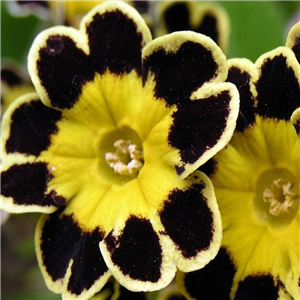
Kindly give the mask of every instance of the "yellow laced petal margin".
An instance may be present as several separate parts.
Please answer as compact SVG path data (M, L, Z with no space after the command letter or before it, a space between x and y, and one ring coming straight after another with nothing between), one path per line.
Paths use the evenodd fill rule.
M197 30L200 26L206 16L214 17L216 21L216 29L218 33L218 41L216 41L225 54L228 48L228 42L230 29L230 25L229 18L226 11L222 7L215 3L202 3L191 1L182 1L186 6L189 12L189 19L191 27L190 30L193 30L197 32ZM174 4L175 5L182 2L179 1L162 1L156 6L156 11L157 15L159 15L156 36L162 36L169 33L164 22L163 17L167 10L171 8ZM186 28L182 28L179 30L186 30Z

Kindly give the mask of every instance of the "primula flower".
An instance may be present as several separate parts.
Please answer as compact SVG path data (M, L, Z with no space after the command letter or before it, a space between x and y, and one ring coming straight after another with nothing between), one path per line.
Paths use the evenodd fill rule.
M228 146L221 151L202 167L212 180L220 208L223 225L223 235L222 246L216 258L202 270L180 275L178 279L180 286L184 288L187 299L271 299L300 299L299 224L299 153L300 113L300 22L290 29L285 47L279 47L261 56L255 64L245 59L229 59L229 73L228 80L236 84L239 89L241 100L241 110L234 135Z
M228 72L226 58L218 46L209 37L189 31L174 33L151 41L150 31L135 9L121 2L106 2L96 7L83 18L79 31L70 27L58 26L44 31L37 36L28 55L28 69L37 93L25 95L11 105L4 116L2 127L2 188L1 207L10 212L44 212L37 226L35 239L38 261L48 287L65 299L88 298L100 291L111 275L124 287L132 291L149 291L161 289L171 283L177 269L187 272L201 268L214 258L220 246L222 230L220 216L212 185L208 177L196 169L225 146L233 135L239 108L239 94L234 84L225 82Z
M156 5L157 15L157 22L156 35L159 36L169 33L182 30L190 30L207 35L215 41L226 54L230 27L230 22L226 11L219 5L215 3L203 3L195 1L161 1Z

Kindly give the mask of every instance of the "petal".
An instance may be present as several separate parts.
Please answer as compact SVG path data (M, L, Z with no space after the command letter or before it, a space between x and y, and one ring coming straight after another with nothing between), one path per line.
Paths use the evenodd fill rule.
M11 1L7 3L7 8L9 12L12 16L19 17L27 17L31 15L34 15L39 18L45 20L49 20L50 15L49 8L49 1Z
M180 270L194 270L202 267L216 255L221 239L221 221L210 181L200 173L196 172L192 177L183 181L178 179L174 170L157 173L157 166L153 161L153 164L144 166L140 173L137 183L141 190L130 188L131 192L126 194L121 190L117 192L123 195L122 204L122 209L113 229L100 244L100 249L107 265L116 279L129 290L136 291L151 291L160 289L168 285L174 277L177 265ZM124 213L126 203L129 211L126 216ZM206 216L205 221L201 222L200 216ZM181 220L191 219L187 224ZM149 190L149 185L156 187ZM156 176L151 175L156 171ZM119 198L115 195L114 200ZM179 209L183 206L184 210Z
M191 32L175 33L153 40L143 51L144 63L146 74L151 74L147 81L153 80L155 85L155 96L165 101L167 106L178 105L172 116L173 120L169 130L168 145L179 151L180 159L176 164L177 173L182 179L187 176L226 145L230 139L234 129L238 112L239 97L235 86L230 83L224 83L218 82L227 76L227 67L223 59L223 55L219 48L207 37ZM202 135L197 133L211 131L210 135Z
M4 140L6 153L9 154L19 153L28 156L32 155L38 157L42 151L47 150L51 143L51 136L57 132L57 123L62 117L61 112L45 107L36 94L30 94L21 98L13 107L3 121L3 131L9 131L9 135L8 138ZM8 133L4 133L6 137Z
M42 100L46 105L56 107L61 109L70 108L77 102L82 91L82 87L86 82L91 81L94 77L95 72L102 74L109 69L112 73L121 74L134 70L140 73L140 67L141 51L145 44L151 40L151 35L143 20L135 10L129 6L123 3L106 2L96 7L87 15L83 18L79 31L69 27L59 26L46 30L39 34L35 40L29 53L28 62L28 68L33 82ZM115 48L115 52L111 51Z
M224 10L218 5L214 3L199 3L191 1L170 1L166 2L161 2L158 7L159 11L158 35L161 36L165 34L177 31L188 30L194 31L210 37L221 47L223 51L226 51L229 31L229 20L226 11Z
M91 60L97 64L96 71L101 74L105 72L107 67L112 73L119 74L127 73L133 70L140 74L141 70L141 51L144 46L151 41L151 33L142 17L131 7L122 3L105 3L98 6L82 19L81 29L84 27L89 40L90 56Z
M3 118L2 127L2 136L1 151L5 158L2 163L2 174L1 207L5 210L18 213L23 212L52 212L65 203L65 198L52 189L48 189L48 183L53 176L48 164L37 156L51 146L53 134L57 133L57 123L61 118L61 113L46 107L42 104L36 94L28 94L15 101L6 112Z
M176 166L177 173L182 178L184 178L212 157L219 151L227 145L230 140L235 129L239 106L239 97L235 88L230 84L223 83L213 88L209 87L205 93L203 89L195 92L193 101L179 106L177 111L172 115L174 120L168 136L168 141L171 146L179 150L180 157L180 161Z
M12 66L2 66L1 69L1 84L6 84L9 86L19 85L23 83L23 79Z
M282 287L282 282L274 279L271 275L267 274L266 275L256 274L258 275L249 276L239 283L238 289L235 295L235 300L241 300L247 298L252 299L258 295L263 299L280 299L285 300L283 299L289 300L291 296L286 293Z
M187 273L179 272L178 271L176 280L178 285L180 289L183 293L188 299L200 299L213 300L217 299L228 300L230 299L230 293L236 269L231 257L230 258L230 254L225 247L221 247L217 255L214 260L213 260L202 269L197 271Z
M49 216L43 215L37 226L35 238L37 256L40 267L48 288L54 292L62 294L62 299L79 299L91 297L103 287L110 275L101 255L98 244L103 239L103 233L98 227L91 231L85 231L74 219L72 215L65 214L63 206L61 209Z
M1 173L2 182L1 197L1 209L12 213L35 212L40 212L51 213L66 202L65 198L59 195L53 190L47 191L47 184L51 176L46 164L41 162L31 162L33 163L18 164L14 164L7 170Z
M300 22L298 22L291 28L288 34L286 42L286 46L292 49L299 63L300 63Z
M108 203L106 211L116 210L114 221L109 221L113 228L110 232L100 244L100 249L102 254L109 269L118 282L130 291L150 291L159 289L168 285L175 275L176 267L172 262L174 257L166 254L164 248L169 242L161 238L159 232L163 230L156 214L157 210L157 206L161 203L163 195L167 192L168 187L161 184L158 185L156 179L154 183L157 187L155 197L153 197L151 189L143 187L147 176L147 187L149 184L149 173L143 169L140 172L140 177L145 173L145 180L137 179L131 181L124 186L117 188L113 187L106 196L103 201ZM114 207L110 207L112 202L115 203Z
M240 96L240 109L236 127L236 131L242 131L246 128L252 125L255 121L255 111L254 113L255 102L253 94L253 85L251 81L251 77L253 76L256 69L253 63L246 59L231 59L227 62L229 67L227 81L235 84L238 89Z
M278 48L263 55L257 60L256 64L259 70L258 78L252 77L257 91L256 100L257 98L257 106L256 110L259 115L270 118L274 118L280 120L289 120L294 110L300 106L300 69L299 64L295 57L294 53L288 47L278 47Z
M177 260L177 265L179 269L185 272L193 271L204 267L210 260L214 258L219 249L221 238L221 225L218 207L215 201L215 197L213 187L209 179L204 174L197 171L192 174L189 179L195 182L185 189L174 189L170 192L159 213L160 219L165 229L165 233L171 238L175 245Z
M209 38L203 35L188 31L183 32L177 32L158 38L153 41L143 49L143 75L145 80L150 76L154 80L156 85L155 90L155 95L159 98L163 98L166 102L166 106L188 102L192 94L206 83L216 83L226 79L227 73L227 69L226 58L218 46Z
M162 254L163 251L160 240L151 223L150 220L135 216L130 216L127 221L121 233L117 234L113 231L105 238L104 242L100 244L101 251L109 268L112 272L115 278L124 286L131 291L150 290L155 290L168 285L174 276L175 270L170 261L166 260ZM163 270L162 265L167 265Z

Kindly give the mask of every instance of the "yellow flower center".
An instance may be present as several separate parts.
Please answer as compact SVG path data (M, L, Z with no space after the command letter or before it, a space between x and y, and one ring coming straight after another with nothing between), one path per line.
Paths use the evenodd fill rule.
M296 194L291 190L293 186L291 182L288 182L281 178L280 179L274 180L272 184L271 189L266 188L263 193L263 201L270 204L269 212L273 215L275 216L279 216L283 213L289 213L291 208L294 203L294 199L296 198Z
M257 219L261 221L277 227L277 226L284 227L292 222L296 215L299 207L299 193L298 176L294 176L289 170L280 168L278 169L274 169L268 170L261 174L256 182L256 190L253 204L254 212Z
M139 150L138 146L134 144L129 140L126 141L121 139L114 142L114 147L116 148L116 152L112 153L112 152L105 153L105 159L111 168L113 168L114 172L123 175L128 175L135 174L139 172L143 165L143 155L141 150Z

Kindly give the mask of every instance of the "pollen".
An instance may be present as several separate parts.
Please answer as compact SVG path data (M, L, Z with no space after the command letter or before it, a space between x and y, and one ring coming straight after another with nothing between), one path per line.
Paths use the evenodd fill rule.
M263 193L263 198L265 203L270 203L270 207L269 210L270 214L274 215L275 216L279 216L284 213L289 213L292 206L296 197L296 195L292 190L292 183L280 178L281 179L274 180L272 184L271 189L266 188Z
M143 165L143 154L137 145L134 144L129 140L126 141L121 139L122 140L117 140L114 144L115 149L116 147L116 152L113 153L109 152L105 154L105 159L109 166L114 169L114 172L123 175L130 175L135 174L139 172Z

